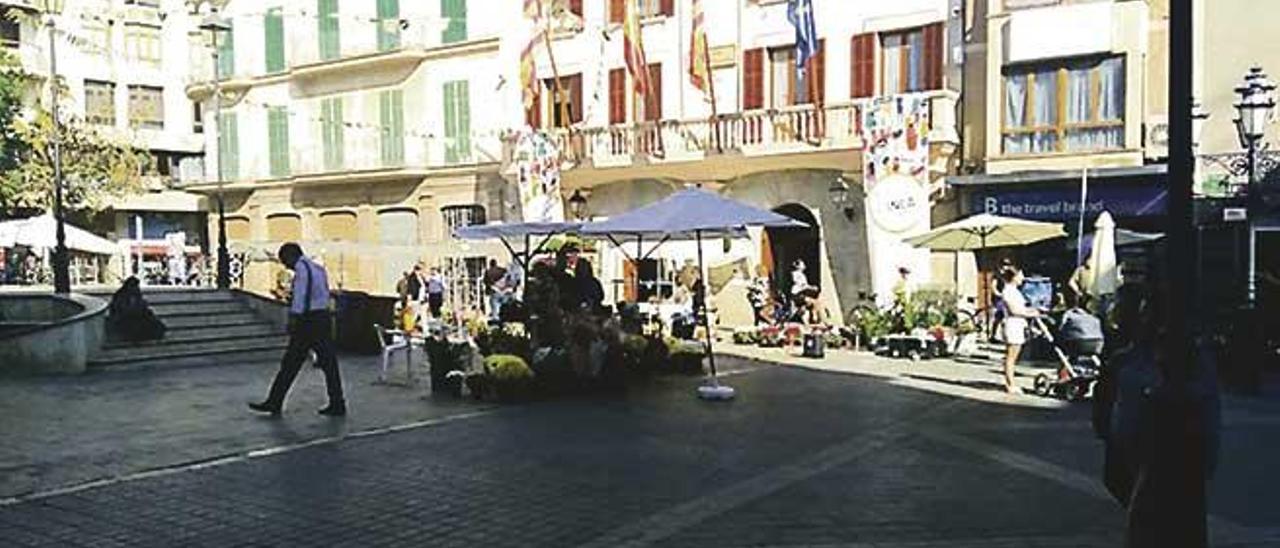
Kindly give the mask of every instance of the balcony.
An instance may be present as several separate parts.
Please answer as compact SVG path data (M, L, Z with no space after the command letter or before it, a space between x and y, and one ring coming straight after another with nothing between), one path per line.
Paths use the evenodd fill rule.
M564 161L562 178L567 188L587 187L623 179L648 178L670 178L686 180L722 180L762 171L809 168L861 171L861 155L853 153L863 149L861 119L866 100L826 104L820 108L810 105L719 115L716 119L672 120L580 129L571 132L565 129L550 130L550 138L559 145ZM958 142L954 116L958 95L949 91L931 92L930 103L932 125L928 134L933 144ZM503 164L510 162L513 143L508 139Z

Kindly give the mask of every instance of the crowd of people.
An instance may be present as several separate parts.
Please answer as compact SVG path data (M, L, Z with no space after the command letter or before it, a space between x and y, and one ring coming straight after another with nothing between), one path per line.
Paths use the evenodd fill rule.
M810 282L807 271L807 266L803 260L796 260L791 265L789 289L782 291L775 287L768 268L762 264L758 265L748 285L747 297L753 312L754 324L758 326L792 322L823 325L827 322L826 311L820 301L821 292L819 287Z

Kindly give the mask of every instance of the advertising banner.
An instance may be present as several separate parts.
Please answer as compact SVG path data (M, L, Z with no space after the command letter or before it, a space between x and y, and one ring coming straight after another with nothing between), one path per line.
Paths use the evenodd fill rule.
M513 157L520 197L522 217L525 222L561 222L565 220L563 198L561 194L560 175L560 152L554 142L543 132L525 129L518 137Z

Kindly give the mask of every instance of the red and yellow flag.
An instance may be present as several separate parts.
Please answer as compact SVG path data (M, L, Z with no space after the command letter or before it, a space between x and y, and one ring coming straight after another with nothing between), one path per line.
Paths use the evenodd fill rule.
M648 66L645 56L642 42L639 11L636 0L626 0L623 32L624 36L623 48L626 65L633 79L633 86L635 93L646 97L650 90Z
M689 75L692 85L706 94L710 94L710 82L711 76L708 64L709 54L707 37L704 25L704 15L701 0L692 0L692 20L689 59Z
M521 52L520 61L520 75L523 104L525 111L533 108L538 98L539 84L537 74L534 52L538 44L542 39L542 32L536 30L530 40Z

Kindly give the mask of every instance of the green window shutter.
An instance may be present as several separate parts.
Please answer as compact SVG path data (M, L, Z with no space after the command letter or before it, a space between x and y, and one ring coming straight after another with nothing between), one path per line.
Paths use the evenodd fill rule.
M228 29L227 31L219 33L218 40L218 48L217 72L219 78L228 78L235 74L234 35L233 29Z
M400 34L399 21L400 17L399 0L377 0L377 18L378 22L377 35L377 42L379 51L386 51L400 48Z
M223 112L220 117L219 132L219 180L230 181L238 179L238 168L239 164L238 149L238 143L237 118L235 113Z
M285 107L271 107L268 112L269 162L270 177L284 177L289 175L289 150L288 127L288 114Z
M465 0L441 0L441 9L442 17L447 20L447 26L443 32L442 41L447 44L463 41L467 40L467 34L466 15L467 8Z
M445 112L445 156L447 164L455 164L469 161L471 152L470 137L469 108L469 90L467 81L454 81L445 83L444 90Z
M337 170L342 168L344 163L344 143L343 106L341 98L322 100L322 117L321 121L324 150L324 166L326 170Z
M403 93L399 90L383 91L379 95L381 139L381 156L383 167L394 167L403 165L404 159L404 129L403 106Z
M338 9L338 0L317 0L317 14L319 30L319 51L321 60L329 60L338 58L340 54L340 47Z
M265 54L266 72L271 73L282 72L285 68L284 43L284 21L282 8L277 7L268 10L264 17L265 43L266 49Z

